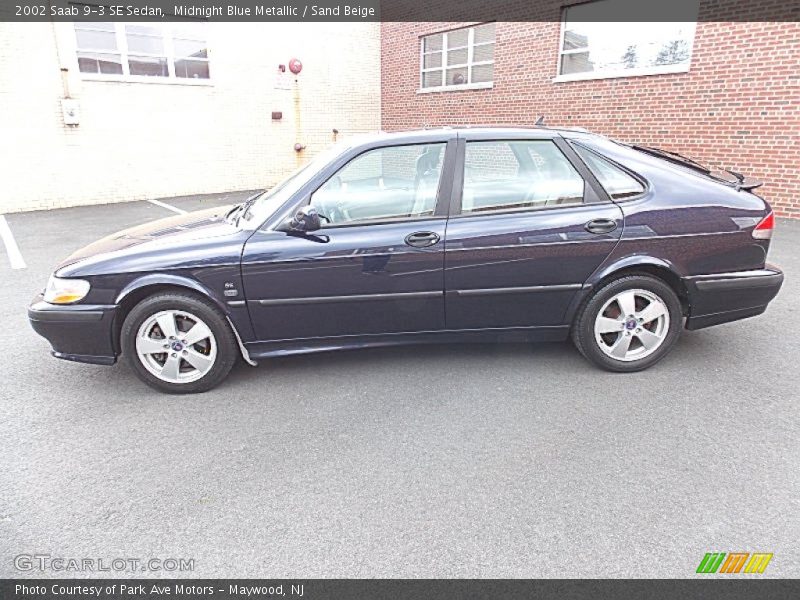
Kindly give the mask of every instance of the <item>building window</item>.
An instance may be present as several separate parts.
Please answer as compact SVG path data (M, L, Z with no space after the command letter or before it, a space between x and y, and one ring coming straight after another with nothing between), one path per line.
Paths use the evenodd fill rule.
M438 91L452 89L484 88L492 86L494 65L495 23L489 23L481 25L425 36L421 40L421 91Z
M603 14L621 14L631 4L631 0L597 0L564 8L557 80L589 79L685 72L689 70L696 23L691 21L683 22L603 22Z
M171 24L167 26L146 24L88 22L75 24L77 55L80 72L89 75L108 76L113 79L147 80L147 79L184 81L191 80L208 80L210 76L206 35L202 26L191 24Z

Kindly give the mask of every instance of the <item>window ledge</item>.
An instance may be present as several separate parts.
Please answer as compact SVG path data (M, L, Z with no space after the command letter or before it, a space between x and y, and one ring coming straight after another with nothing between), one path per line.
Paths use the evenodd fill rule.
M418 89L416 93L419 94L444 92L457 91L488 89L493 88L493 82L482 82L478 83L466 84L459 85L439 86L435 87L423 88Z
M629 69L607 72L589 72L555 76L553 83L592 80L599 79L624 78L689 72L690 68L690 64L681 64L677 65L667 65L663 66Z
M80 76L82 81L105 82L128 83L141 83L167 85L194 86L214 86L212 80L208 79L175 78L161 77L136 76L114 75L106 75L81 73Z

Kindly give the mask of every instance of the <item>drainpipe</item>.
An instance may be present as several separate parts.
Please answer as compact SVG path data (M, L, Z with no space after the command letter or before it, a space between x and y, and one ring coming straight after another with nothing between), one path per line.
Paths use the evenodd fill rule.
M57 23L51 19L51 27L62 87L62 96L60 100L63 122L68 129L72 129L77 128L80 122L80 110L79 101L73 98L72 79L70 71L70 67L73 63L64 56L65 52L64 46L65 40L65 28L68 24Z
M299 168L303 163L304 153L306 146L302 141L302 117L300 87L298 76L302 69L302 64L300 60L293 58L288 62L289 69L294 76L293 91L293 105L295 129L295 143L294 147L296 158L296 164Z
M297 166L302 165L304 151L306 147L300 140L302 139L301 104L299 84L296 78L295 80L293 90L293 102L295 129L295 139L297 140L294 146L296 157L296 162Z
M69 76L69 68L62 54L62 43L57 28L57 24L51 18L51 27L58 65L60 69L63 94L64 99L71 99ZM52 2L48 2L48 5L52 5Z

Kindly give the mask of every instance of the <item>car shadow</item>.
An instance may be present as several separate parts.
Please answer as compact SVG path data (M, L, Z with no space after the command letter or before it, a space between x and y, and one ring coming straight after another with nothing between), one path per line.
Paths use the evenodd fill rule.
M565 358L575 351L571 344L566 342L532 344L520 343L471 343L411 344L399 346L352 349L273 357L257 361L259 366L254 369L240 360L235 370L238 377L243 373L257 373L262 366L289 371L298 369L353 368L377 367L404 364L418 364L434 369L456 361L464 361L501 360L537 357L546 357L552 359Z
M274 357L260 360L255 368L241 360L237 362L227 379L216 388L199 396L207 398L234 396L249 397L255 392L261 394L268 385L270 394L295 393L298 387L326 388L330 391L369 384L399 385L406 387L424 385L426 381L459 378L460 382L490 378L499 378L521 372L533 378L550 378L593 381L625 377L638 380L650 371L622 375L601 370L584 359L570 341L541 343L467 343L425 344L329 351ZM695 365L700 358L717 351L722 340L712 332L684 332L673 351L652 369L657 370L659 378L674 376ZM197 399L198 395L165 395L146 387L136 376L123 359L115 368L97 367L90 376L100 384L111 388L137 390L143 395L186 400Z

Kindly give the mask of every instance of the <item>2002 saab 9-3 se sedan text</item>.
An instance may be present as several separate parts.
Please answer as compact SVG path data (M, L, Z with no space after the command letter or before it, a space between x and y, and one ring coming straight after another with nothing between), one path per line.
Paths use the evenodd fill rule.
M44 291L28 309L33 328L49 340L58 358L110 366L122 354L145 383L167 392L208 391L223 380L240 354L248 362L275 355L419 342L481 340L563 340L570 336L581 353L598 366L615 371L637 371L653 365L671 350L682 328L697 329L761 314L781 288L783 272L765 262L773 228L771 207L751 191L757 184L736 173L721 177L684 156L650 147L625 145L591 133L554 129L436 129L374 136L335 145L268 192L255 195L239 206L190 213L122 231L79 250L59 265Z

